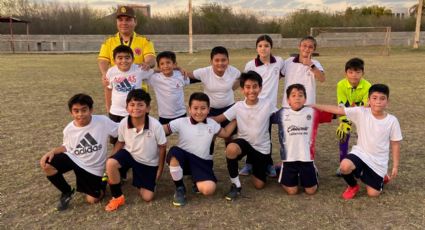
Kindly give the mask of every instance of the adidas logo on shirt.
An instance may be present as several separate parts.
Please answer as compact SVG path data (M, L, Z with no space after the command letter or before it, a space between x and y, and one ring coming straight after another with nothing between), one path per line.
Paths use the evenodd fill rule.
M116 85L116 87L115 87L118 92L128 92L132 90L133 88L134 90L134 86L132 86L128 80L129 79L124 79L123 81Z
M90 153L98 151L102 149L102 144L98 144L98 142L89 134L91 133L87 133L83 138L84 139L81 139L74 152L75 155L79 155L83 154Z

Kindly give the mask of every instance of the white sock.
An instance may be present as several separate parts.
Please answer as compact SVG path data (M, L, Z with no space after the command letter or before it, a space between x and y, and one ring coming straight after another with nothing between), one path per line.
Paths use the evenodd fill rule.
M230 178L231 182L236 185L237 188L240 188L241 187L241 183L239 179L239 176L238 176L234 178Z
M179 166L169 166L170 170L171 178L172 176L173 181L178 181L182 179L183 177L183 171L181 167Z

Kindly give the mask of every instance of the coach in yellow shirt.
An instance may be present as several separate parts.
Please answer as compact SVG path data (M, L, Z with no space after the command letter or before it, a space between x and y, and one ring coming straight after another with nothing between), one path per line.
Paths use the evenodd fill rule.
M137 22L134 10L128 6L121 6L117 8L116 18L118 33L106 39L101 47L98 58L98 64L102 77L102 81L105 88L107 84L106 77L106 73L109 68L115 64L113 58L113 50L118 46L122 44L129 46L133 50L134 56L134 63L140 65L144 69L154 68L155 64L155 52L153 43L145 37L134 32ZM143 83L143 90L148 91L147 83Z

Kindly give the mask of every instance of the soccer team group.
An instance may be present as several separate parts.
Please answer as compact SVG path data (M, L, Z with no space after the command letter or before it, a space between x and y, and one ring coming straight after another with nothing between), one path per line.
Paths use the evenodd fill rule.
M93 99L87 94L77 94L69 99L68 106L73 120L63 130L63 144L46 153L40 160L40 164L48 179L62 193L56 210L65 210L75 192L62 175L69 171L74 171L76 178L76 190L86 194L88 203L96 203L104 197L107 184L110 189L112 198L105 207L105 211L114 211L126 203L121 187L127 176L127 171L132 168L132 185L138 188L139 194L144 201L151 201L154 197L156 183L161 177L166 162L171 176L176 187L173 199L174 206L186 205L186 189L183 180L184 175L190 175L192 180L192 191L206 196L215 193L217 180L213 171L214 141L216 137L224 138L226 147L225 155L231 183L230 190L224 197L228 200L236 200L241 194L239 175L251 175L254 188L260 189L266 186L266 177L277 177L284 191L291 195L297 194L300 186L308 194L314 194L318 188L317 170L314 164L315 142L319 123L331 121L338 114L340 123L336 132L340 142L340 165L337 172L349 184L341 196L345 199L352 199L359 190L358 178L364 183L369 196L379 196L385 183L397 176L399 162L401 131L397 118L385 111L388 102L389 88L383 84L371 84L363 78L365 62L357 57L347 60L345 67L346 77L337 83L338 106L316 104L316 81L325 81L324 69L318 61L311 58L317 44L313 37L302 38L299 44L299 55L284 60L271 54L273 42L269 35L261 35L256 42L257 57L247 63L243 72L230 65L228 51L222 45L211 49L211 65L191 72L177 67L175 53L168 51L161 52L156 56L157 70L134 64L135 52L128 45L122 44L113 49L114 66L109 68L104 81L107 89L105 95L109 117L102 115L93 115ZM271 156L271 124L278 124L281 163L274 165ZM191 93L187 108L184 101L184 86L199 82L203 85L204 92ZM147 83L155 93L159 119L150 116L151 98L141 82ZM279 79L283 76L285 85L282 106L279 110L277 103ZM173 133L178 134L178 143L166 152L167 136ZM358 137L356 144L348 154L350 134L354 123ZM234 92L239 87L245 100L234 102ZM387 174L390 151L393 159L391 172ZM108 141L114 144L111 157L107 152ZM238 162L244 158L245 166L239 171Z

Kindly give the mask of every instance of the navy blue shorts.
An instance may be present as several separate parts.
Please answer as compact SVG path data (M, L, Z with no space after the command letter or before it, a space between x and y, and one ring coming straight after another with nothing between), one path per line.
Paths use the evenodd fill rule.
M69 171L73 170L76 177L77 191L84 193L96 198L100 197L104 188L102 184L102 177L90 173L77 165L68 155L64 153L56 154L50 162L46 162L54 167L58 172L58 173L63 174Z
M166 160L169 165L171 157L175 157L179 162L180 166L183 170L183 175L192 175L193 182L208 181L206 180L217 182L216 178L213 171L213 160L206 160L199 157L176 146L174 146L169 149Z
M318 184L318 181L315 167L313 162L306 162L296 161L294 162L283 162L283 167L280 174L278 182L285 186L289 187L293 187L297 186L300 181L302 187L307 188L313 187Z
M268 164L269 166L270 158L270 154L264 154L254 149L246 140L239 138L235 139L230 142L236 144L241 148L242 152L236 159L241 160L244 156L248 156L246 161L252 164L252 174L257 178L264 182L266 182L267 174L266 175L267 169Z
M357 156L353 154L348 154L345 159L352 161L356 168L353 172L355 177L360 178L361 181L365 184L379 191L382 191L384 183L383 182L383 177L380 176L376 173L365 163Z
M159 121L162 125L167 124L176 119L186 117L187 115L186 113L182 115L174 118L167 118L159 117Z
M212 108L211 106L208 116L210 117L217 116L222 114L226 111L235 104L231 104L231 105L221 108ZM220 124L223 129L224 127L231 122L226 119L224 119L226 120L220 123Z
M117 160L122 167L127 168L132 168L133 176L133 180L132 184L139 189L142 188L149 190L153 192L155 191L156 183L156 178L158 166L150 166L137 162L126 149L121 149L115 154L110 158Z

